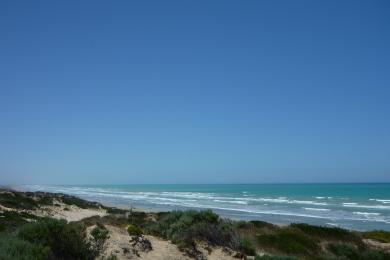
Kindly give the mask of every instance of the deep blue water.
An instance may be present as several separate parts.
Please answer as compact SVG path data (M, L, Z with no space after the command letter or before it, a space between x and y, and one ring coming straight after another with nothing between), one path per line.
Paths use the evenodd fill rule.
M30 185L21 187L28 190L40 190L54 192L61 192L78 196L89 200L93 200L108 204L156 210L169 210L195 208L200 209L209 208L223 216L235 219L257 219L279 224L285 224L293 222L302 222L319 225L336 226L358 230L366 230L377 229L390 230L390 184L225 184L213 185L107 185L85 186L44 186Z

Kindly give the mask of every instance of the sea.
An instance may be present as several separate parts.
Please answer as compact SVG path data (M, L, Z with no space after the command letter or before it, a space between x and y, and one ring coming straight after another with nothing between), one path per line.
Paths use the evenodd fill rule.
M293 223L303 223L344 228L363 231L377 229L390 231L390 184L195 184L166 185L73 185L69 186L55 185L27 185L16 187L23 190L36 191L58 192L77 196L88 200L97 201L107 205L138 208L154 211L164 211L194 209L199 210L209 208L223 217L238 220L260 220L282 225Z

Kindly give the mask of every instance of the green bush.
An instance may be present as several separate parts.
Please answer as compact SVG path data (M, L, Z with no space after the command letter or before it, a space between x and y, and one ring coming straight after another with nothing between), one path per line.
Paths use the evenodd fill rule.
M98 255L102 250L105 242L109 237L109 232L105 227L103 224L97 223L96 227L91 231L91 235L93 239L92 238L93 250L94 250L96 255Z
M363 233L363 237L368 239L372 239L383 243L390 243L390 232L379 230L376 230L372 231Z
M350 231L341 228L335 227L331 227L317 226L301 223L297 223L299 224L291 224L290 226L297 229L301 230L301 231L310 236L315 236L318 238L323 239L338 240L356 242L361 242L361 241L360 237L359 237Z
M316 240L299 231L299 230L289 228L287 229L282 229L272 234L267 234L259 235L257 238L258 243L262 246L268 248L287 254L304 255L317 255L321 250L318 245Z
M0 205L11 208L20 209L25 209L30 210L34 209L38 207L38 203L34 200L31 198L27 197L22 193L18 192L0 191Z
M239 241L237 238L236 233L231 223L220 219L218 215L209 210L201 211L190 210L188 211L176 211L159 214L157 222L148 225L147 231L152 234L163 237L170 240L182 248L193 246L195 241L198 240L206 242L212 245L226 246L232 248L238 249L239 245Z
M349 259L358 259L359 257L359 251L354 247L350 245L340 244L329 244L327 248L330 252L332 252L335 256L342 257Z
M137 226L131 224L127 227L127 231L130 236L138 236L142 235L142 231L141 228L140 228Z
M73 223L75 222L68 223L64 220L44 219L37 222L24 225L18 232L18 237L24 240L41 246L50 248L53 258L60 259L93 259L96 254L91 245L87 240L84 226L79 223Z
M255 260L297 260L297 258L288 256L273 256L266 255L262 256L257 256L256 255Z
M130 212L129 213L128 220L129 224L135 225L138 226L142 226L146 224L147 220L146 221L147 215L145 212L132 211Z
M10 232L27 223L28 223L28 220L34 220L39 218L36 216L25 212L9 211L5 211L0 213L0 232L3 231L8 231Z
M101 206L100 204L96 202L92 202L81 199L80 198L68 195L63 195L59 198L63 201L62 202L68 205L75 205L79 207L80 208L98 208Z
M15 259L20 260L41 260L48 259L51 254L50 248L39 245L34 244L14 236L6 235L8 236L0 236L0 259L3 260Z
M337 257L337 259L363 260L369 259L370 260L385 260L390 259L390 254L383 251L364 249L366 250L360 250L357 248L353 246L344 244L329 244L327 248L331 253Z
M239 250L244 254L252 256L256 255L256 250L255 246L251 240L245 238L240 241L240 243Z

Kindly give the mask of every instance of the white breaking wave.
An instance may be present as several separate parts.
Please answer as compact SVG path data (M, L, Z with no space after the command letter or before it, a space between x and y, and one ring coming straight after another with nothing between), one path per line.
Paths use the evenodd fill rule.
M372 212L354 212L352 213L357 215L372 216L377 216L381 215L380 213Z
M341 204L337 199L333 200L325 200L333 197L311 197L319 200L296 199L287 197L256 197L251 194L239 195L215 193L210 192L166 191L129 191L117 188L79 187L75 186L71 187L57 186L28 186L28 190L38 190L65 193L103 202L126 204L131 203L158 208L158 205L168 205L173 207L205 208L230 211L242 212L244 216L256 214L264 214L313 218L335 220L371 221L389 223L390 219L388 215L375 212L353 211L345 208L368 208L385 210L390 208L390 206L382 205L390 200L369 199L372 201L377 201L381 205L362 205L355 202L345 202ZM325 207L309 207L311 206L327 206Z
M306 210L319 211L330 211L330 209L322 208L302 208Z

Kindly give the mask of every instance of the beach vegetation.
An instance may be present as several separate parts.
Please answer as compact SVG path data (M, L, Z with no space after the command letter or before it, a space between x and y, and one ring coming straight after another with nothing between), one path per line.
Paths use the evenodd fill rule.
M45 218L33 223L26 224L20 228L17 234L17 237L23 240L36 245L39 246L50 249L51 254L51 258L58 259L93 259L97 254L93 247L87 238L84 225L74 222L67 223L65 220L60 220Z
M98 254L102 251L105 242L109 237L109 232L105 226L99 222L98 222L96 226L92 229L91 233L93 250Z
M281 229L276 232L269 234L264 234L257 236L257 241L260 246L267 249L273 250L277 252L288 254L299 255L306 255L313 256L317 254L321 250L315 238L310 237L301 231L297 229L288 227Z
M246 255L248 255L252 256L256 255L256 249L255 245L252 240L251 240L247 238L244 238L240 240L239 251Z
M359 249L358 247L348 244L340 244L332 243L327 246L328 251L335 257L329 257L329 259L339 259L362 260L368 259L373 260L383 260L390 259L390 254L383 251L376 250L370 249L364 248L366 249Z
M60 198L62 202L68 205L75 205L80 208L86 209L87 208L98 208L102 206L100 204L96 202L92 202L81 199L77 197L66 195L62 195Z
M142 229L139 227L135 225L130 224L127 228L127 231L130 236L138 236L142 235Z
M364 232L363 235L364 238L369 239L375 240L382 243L390 243L390 233L389 231L375 230L374 231Z
M295 223L290 225L290 227L297 229L309 236L319 238L317 239L326 240L334 240L350 242L354 242L358 244L361 244L361 238L356 234L348 230L337 227L328 227L311 225L303 223Z
M5 260L11 259L24 260L38 260L49 259L52 253L49 247L44 246L27 241L13 235L4 235L0 237L0 259Z
M198 211L190 210L188 211L179 211L167 212L158 215L157 221L148 225L147 230L150 233L170 240L179 246L179 248L193 247L196 241L202 241L212 245L224 246L237 249L239 245L239 242L235 231L232 224L219 218L219 216L210 210Z
M278 255L272 256L268 255L264 255L262 256L257 256L256 255L255 260L298 260L298 258L290 256L276 256Z
M4 212L0 212L0 232L4 231L8 231L10 232L15 230L19 227L31 221L39 219L40 218L36 216L26 212L10 211L2 211Z
M39 206L38 202L31 198L26 196L24 193L18 192L4 191L0 191L0 205L10 208L18 209L31 210L36 208Z

